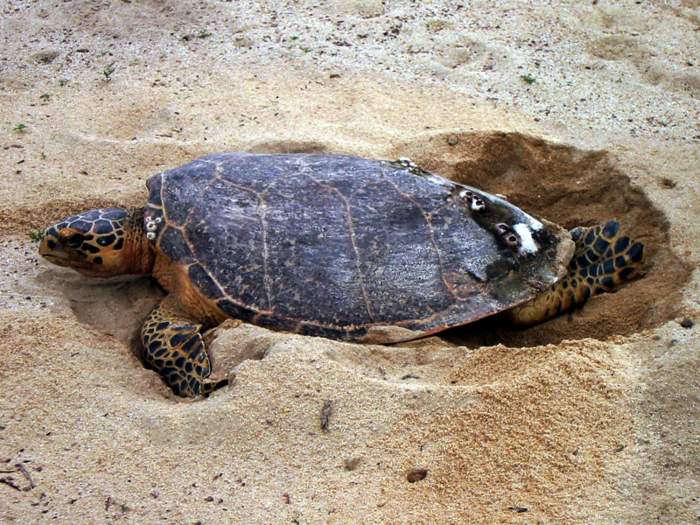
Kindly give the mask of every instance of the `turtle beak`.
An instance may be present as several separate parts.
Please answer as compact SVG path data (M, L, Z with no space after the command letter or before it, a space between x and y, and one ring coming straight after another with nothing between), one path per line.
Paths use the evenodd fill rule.
M66 252L62 249L57 241L56 237L49 232L51 231L47 231L44 237L41 242L39 249L39 254L43 257L60 257L64 258L67 257Z
M41 241L39 248L39 254L48 261L59 266L66 266L67 263L70 257L56 241L57 240L47 236Z
M47 230L39 248L39 254L48 261L59 266L67 266L71 256L63 249L58 239L57 233L53 227Z

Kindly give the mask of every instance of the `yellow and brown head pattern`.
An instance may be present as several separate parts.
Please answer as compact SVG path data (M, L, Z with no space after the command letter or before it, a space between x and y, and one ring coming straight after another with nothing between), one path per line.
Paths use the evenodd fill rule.
M134 227L137 222L133 212L120 208L101 208L70 217L58 224L47 229L39 251L44 258L58 266L69 267L85 275L95 277L108 277L132 272L136 254L134 243L140 236Z

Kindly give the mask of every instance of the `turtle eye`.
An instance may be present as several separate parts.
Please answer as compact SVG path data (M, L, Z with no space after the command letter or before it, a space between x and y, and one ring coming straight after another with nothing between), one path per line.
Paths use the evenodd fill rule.
M80 233L75 233L66 238L65 242L65 246L72 248L77 248L81 246L84 240L84 235Z

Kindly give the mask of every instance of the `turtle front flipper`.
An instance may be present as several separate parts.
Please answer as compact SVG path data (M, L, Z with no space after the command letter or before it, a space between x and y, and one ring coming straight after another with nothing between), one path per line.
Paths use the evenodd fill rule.
M211 373L210 361L200 332L202 325L194 322L180 311L175 300L168 295L151 313L144 324L141 333L144 359L160 376L176 395L183 397L191 397L208 394L217 389L228 384L228 380L214 382L205 380Z
M643 261L643 245L621 234L619 224L613 220L604 225L587 228L576 228L570 232L576 246L574 254L569 266L567 275L548 290L532 300L522 304L505 313L512 324L519 325L535 324L583 305L591 296L613 291L617 286L633 277L636 269Z

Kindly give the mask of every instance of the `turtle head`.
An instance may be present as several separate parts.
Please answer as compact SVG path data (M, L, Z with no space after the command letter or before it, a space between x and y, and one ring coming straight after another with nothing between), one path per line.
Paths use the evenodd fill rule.
M139 226L143 215L143 209L101 208L70 217L47 229L39 250L40 255L50 262L59 266L71 268L84 275L92 277L110 277L118 275L134 273L149 273L153 263L152 250ZM150 251L146 255L143 250Z

